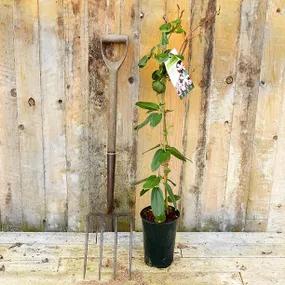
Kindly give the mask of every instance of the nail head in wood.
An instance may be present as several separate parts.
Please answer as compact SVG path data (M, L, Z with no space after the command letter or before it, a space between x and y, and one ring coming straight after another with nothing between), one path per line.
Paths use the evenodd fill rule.
M24 130L24 126L25 125L21 124L18 126L19 130Z
M12 97L16 97L17 95L16 88L12 88L10 91L10 93Z
M233 82L233 77L232 76L228 76L226 79L226 83L228 84L232 84Z
M29 107L30 106L32 106L30 107L35 106L35 101L31 96L28 100Z
M132 76L128 78L128 82L131 84L133 84L134 80L134 76L133 78Z

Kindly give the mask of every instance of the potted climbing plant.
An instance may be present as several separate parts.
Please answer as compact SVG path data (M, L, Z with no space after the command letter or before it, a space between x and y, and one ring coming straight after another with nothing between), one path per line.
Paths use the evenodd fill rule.
M139 101L135 103L137 107L143 109L146 113L146 118L134 128L137 130L147 126L159 129L161 140L157 145L148 150L153 152L153 157L150 165L151 175L136 183L141 185L140 196L144 195L149 192L151 198L150 205L142 210L140 214L142 219L144 237L145 263L148 265L163 268L167 267L172 263L175 241L177 221L180 215L179 211L177 208L177 201L181 198L177 195L175 195L173 189L177 185L168 177L171 171L170 164L170 159L178 159L185 162L187 159L180 150L169 144L169 134L168 115L171 111L166 104L166 88L168 88L168 82L171 81L175 87L178 95L181 98L185 97L193 87L192 82L182 63L183 59L183 52L187 45L188 38L181 24L181 20L183 13L178 6L178 17L172 21L168 21L164 17L164 22L159 28L161 35L160 41L145 55L140 59L138 64L139 68L144 68L151 60L155 61L157 67L152 73L150 79L152 82L152 88L154 92L154 98L153 102L147 102ZM181 47L178 52L176 50L169 47L169 39L174 34L181 34L185 39Z

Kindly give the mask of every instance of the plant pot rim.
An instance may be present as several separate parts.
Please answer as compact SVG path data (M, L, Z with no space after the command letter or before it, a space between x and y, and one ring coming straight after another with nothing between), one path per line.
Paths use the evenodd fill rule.
M152 222L146 219L142 216L142 214L144 210L152 208L150 207L152 206L148 206L144 208L140 211L140 216L143 221L149 224L161 225L165 225L174 223L175 222L179 219L180 215L180 212L177 208L176 212L178 213L178 217L175 219L171 221L165 222L160 223ZM170 207L174 209L176 209L172 206L168 206Z

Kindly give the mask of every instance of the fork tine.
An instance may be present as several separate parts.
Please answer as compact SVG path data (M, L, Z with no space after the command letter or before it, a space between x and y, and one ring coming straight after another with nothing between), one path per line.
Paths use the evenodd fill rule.
M96 246L98 243L98 216L96 216L95 223L96 233L95 240Z
M129 237L129 280L131 280L132 274L132 259L133 243L133 219L131 214L129 217L130 230Z
M87 216L86 223L86 227L85 244L84 259L83 274L83 278L84 280L86 276L87 264L88 250L89 234L89 216Z
M116 279L117 263L117 253L118 239L118 235L117 226L118 220L118 216L115 214L113 218L114 220L113 225L114 223L114 247L113 264L113 277L114 281Z
M102 267L103 253L104 237L104 222L101 223L100 241L100 245L99 260L99 265L98 278L100 282L101 279L101 271ZM101 217L101 222L103 219L103 217Z

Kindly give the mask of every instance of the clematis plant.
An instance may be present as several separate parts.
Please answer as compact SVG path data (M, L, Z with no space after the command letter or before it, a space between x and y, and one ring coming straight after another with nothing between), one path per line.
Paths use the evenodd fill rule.
M165 222L167 216L170 209L170 203L177 210L177 201L181 198L173 193L173 188L177 185L168 177L171 171L169 163L172 158L181 160L185 162L188 159L175 147L170 145L168 139L169 131L168 120L168 113L172 111L167 108L165 99L166 93L167 83L170 79L166 67L165 63L173 57L172 49L169 49L169 40L173 34L181 34L185 39L179 52L174 55L182 61L183 59L183 52L188 39L186 33L181 24L181 20L183 13L178 6L178 17L172 21L166 21L159 28L161 35L160 42L156 45L145 55L140 59L138 64L139 68L144 68L150 60L154 60L158 66L153 72L151 76L152 84L152 88L156 95L158 103L154 102L144 102L140 101L136 103L136 106L146 111L146 119L136 126L135 129L138 130L144 127L149 126L153 128L160 127L161 136L161 141L156 145L147 151L153 151L154 153L151 163L151 169L153 173L148 177L138 182L137 184L142 184L142 188L140 192L141 196L150 191L151 191L151 208L155 222L160 223Z

